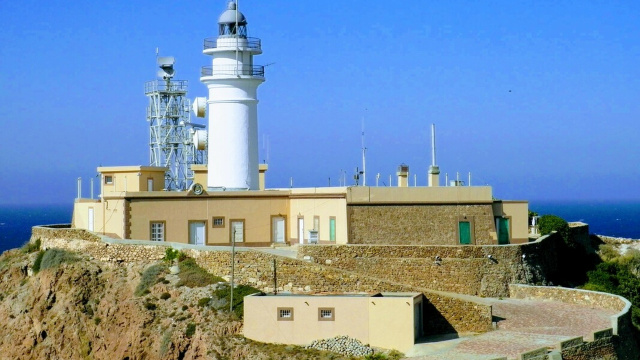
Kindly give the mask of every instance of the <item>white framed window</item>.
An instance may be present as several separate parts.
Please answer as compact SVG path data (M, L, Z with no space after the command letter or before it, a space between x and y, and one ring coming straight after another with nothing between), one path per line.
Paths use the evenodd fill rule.
M151 222L150 225L150 240L153 241L165 241L165 222L163 221L159 221L155 222Z
M334 321L335 319L335 309L333 308L319 308L318 311L318 320L321 321Z
M294 313L293 308L289 307L283 308L285 307L281 307L277 308L278 321L293 321L293 315Z
M109 184L109 185L113 184L113 176L111 175L105 175L104 178L104 182L105 184Z

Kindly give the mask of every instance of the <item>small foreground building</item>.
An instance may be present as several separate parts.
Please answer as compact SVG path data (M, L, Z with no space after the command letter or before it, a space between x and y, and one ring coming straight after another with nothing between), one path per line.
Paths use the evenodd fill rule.
M258 293L244 297L244 336L254 340L269 343L304 345L310 344L313 340L326 339L344 335L374 347L397 350L403 352L409 350L423 333L423 293L394 293L327 295L270 294Z

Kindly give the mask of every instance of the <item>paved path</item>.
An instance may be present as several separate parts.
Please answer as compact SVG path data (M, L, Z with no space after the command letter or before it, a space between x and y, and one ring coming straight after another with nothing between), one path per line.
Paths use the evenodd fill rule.
M297 257L297 248L287 247L282 247L270 248L262 247L260 248L251 248L254 250L275 255L291 258L296 259Z
M498 318L498 330L478 335L447 340L428 342L418 344L405 355L421 360L441 360L454 359L487 360L505 356L511 359L517 358L521 352L532 350L542 347L552 347L559 342L568 339L579 336L584 336L585 340L591 336L593 332L611 327L610 316L617 312L613 311L551 301L541 301L506 299L502 300L494 299L486 299L493 304L493 315Z

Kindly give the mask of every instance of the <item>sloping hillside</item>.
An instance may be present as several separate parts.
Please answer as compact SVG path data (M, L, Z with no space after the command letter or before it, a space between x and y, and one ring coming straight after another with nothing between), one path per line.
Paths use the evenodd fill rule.
M182 285L191 281L204 281L196 276L189 279L181 279L179 275L170 275L166 262L122 264L104 263L78 254L52 249L44 252L29 248L5 252L0 258L0 318L3 324L0 328L0 359L249 359L343 359L339 355L303 349L299 347L260 344L242 338L242 320L225 310L228 306L226 300L217 298L222 290L216 283L194 288ZM209 283L214 282L216 278L205 274Z

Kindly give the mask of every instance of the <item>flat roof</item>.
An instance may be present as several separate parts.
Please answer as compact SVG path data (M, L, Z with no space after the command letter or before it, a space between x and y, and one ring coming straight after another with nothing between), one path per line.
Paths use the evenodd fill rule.
M414 298L423 294L419 292L389 292L367 293L325 293L303 294L297 294L285 292L275 294L271 293L255 293L248 296L256 296L279 297L361 297L359 298L368 297L407 297Z

